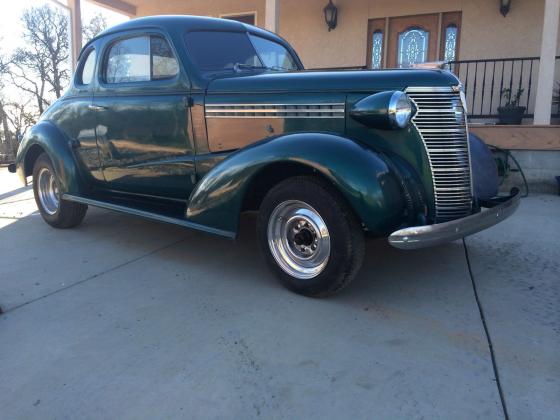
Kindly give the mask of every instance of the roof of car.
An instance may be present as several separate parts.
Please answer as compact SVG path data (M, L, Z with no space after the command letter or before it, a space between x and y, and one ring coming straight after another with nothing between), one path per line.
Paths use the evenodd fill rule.
M267 38L274 40L282 44L296 57L297 53L292 48L289 43L276 34L267 30L258 27L233 20L207 17L202 16L180 15L160 15L137 18L127 21L104 30L88 42L82 49L80 55L80 59L91 43L108 35L127 31L157 29L165 31L171 34L172 36L193 31L218 31L241 32L249 32ZM298 57L299 66L303 66Z
M224 19L199 16L181 15L160 15L158 16L150 16L133 19L109 28L97 35L94 39L96 39L112 33L130 30L154 27L168 29L174 29L178 28L184 31L203 30L245 31L249 29L254 30L258 28L237 21Z

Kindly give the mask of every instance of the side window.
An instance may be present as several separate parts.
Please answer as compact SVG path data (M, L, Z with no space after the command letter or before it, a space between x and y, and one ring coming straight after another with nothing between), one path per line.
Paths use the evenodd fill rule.
M160 37L152 36L151 39L151 51L152 79L157 80L173 78L179 71L178 61L176 60L170 47L166 40Z
M108 53L105 72L105 81L108 83L122 83L144 81L150 81L150 44L148 36L140 36L119 41L112 45Z
M104 72L104 80L108 83L125 83L167 79L175 77L179 70L178 62L174 56L170 47L166 40L158 36L139 36L115 42L110 48L107 57Z
M79 84L84 85L89 85L92 81L94 76L95 62L96 54L94 48L88 52L86 57L82 58L83 64L80 69L77 80Z

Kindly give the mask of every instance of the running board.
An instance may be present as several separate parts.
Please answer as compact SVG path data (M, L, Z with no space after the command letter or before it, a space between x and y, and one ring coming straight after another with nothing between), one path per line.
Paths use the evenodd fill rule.
M236 234L234 232L218 229L191 222L185 219L177 218L163 215L135 208L98 200L78 196L69 194L63 194L62 199L98 207L129 214L157 221L176 225L205 232L235 240Z

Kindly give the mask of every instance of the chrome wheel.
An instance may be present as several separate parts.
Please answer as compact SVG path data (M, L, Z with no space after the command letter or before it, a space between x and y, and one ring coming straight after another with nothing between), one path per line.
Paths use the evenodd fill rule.
M47 168L42 168L39 173L37 181L37 190L40 203L43 209L47 214L52 215L56 213L59 207L59 191L54 174Z
M304 202L295 200L291 200L280 203L273 211L268 222L267 234L270 250L278 265L289 275L299 279L310 279L320 274L326 266L329 259L331 246L329 232L323 219L316 210Z

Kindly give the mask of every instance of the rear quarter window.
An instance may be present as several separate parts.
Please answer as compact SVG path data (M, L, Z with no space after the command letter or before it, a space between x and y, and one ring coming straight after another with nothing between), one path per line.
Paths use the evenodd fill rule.
M95 67L96 55L95 49L92 49L85 53L87 54L81 59L81 61L78 72L77 79L78 84L88 86L93 80Z

